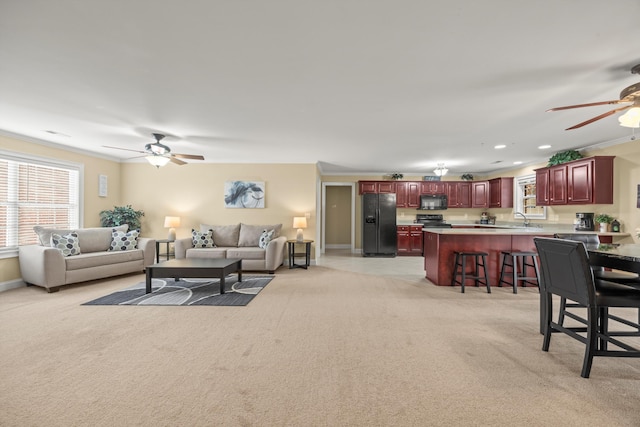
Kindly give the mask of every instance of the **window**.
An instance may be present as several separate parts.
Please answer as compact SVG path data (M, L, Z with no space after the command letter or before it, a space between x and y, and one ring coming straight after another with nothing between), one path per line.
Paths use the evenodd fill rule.
M546 219L546 206L536 206L536 175L531 175L516 177L515 184L515 212L521 212L528 218Z
M69 229L80 228L80 194L82 171L82 165L49 160L26 155L0 151L0 257L16 256L18 246L38 243L37 236L33 230L34 225L39 225L52 228Z

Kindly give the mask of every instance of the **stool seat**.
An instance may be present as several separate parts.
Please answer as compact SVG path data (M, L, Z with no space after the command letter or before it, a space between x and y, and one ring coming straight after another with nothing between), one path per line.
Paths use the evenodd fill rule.
M537 252L533 251L501 251L501 255L503 256L500 276L498 286L501 287L503 283L513 287L513 293L517 294L518 284L522 282L523 286L527 284L532 284L539 288L539 279L538 256ZM534 276L527 276L527 267L533 268ZM512 281L508 282L506 279L510 273ZM506 271L510 268L510 272Z
M451 286L455 286L457 284L461 284L461 293L465 293L465 281L468 279L473 279L476 287L478 287L481 283L486 286L487 293L491 293L491 290L486 268L488 253L479 251L454 251L455 258L454 261L454 269L452 279ZM474 271L468 274L467 271L467 260L468 256L473 258ZM483 271L482 276L480 272L481 267Z

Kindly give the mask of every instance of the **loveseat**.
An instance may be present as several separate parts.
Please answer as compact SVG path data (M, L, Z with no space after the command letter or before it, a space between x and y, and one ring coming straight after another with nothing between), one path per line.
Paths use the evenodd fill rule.
M144 271L145 267L154 263L155 251L155 239L138 237L138 231L128 231L128 224L113 228L86 228L74 230L61 230L49 229L37 226L33 228L40 240L40 245L25 245L19 247L19 263L23 281L28 285L34 285L46 288L48 292L56 292L60 286L130 273Z
M273 274L277 268L283 264L284 258L284 248L287 238L280 235L282 224L272 225L251 225L240 223L239 224L218 226L205 224L200 224L200 230L192 230L192 237L177 239L174 245L176 259L187 258L233 258L242 259L242 269L246 271L266 271ZM198 239L204 239L204 243L200 243ZM261 247L261 237L263 238ZM194 246L194 237L196 242Z

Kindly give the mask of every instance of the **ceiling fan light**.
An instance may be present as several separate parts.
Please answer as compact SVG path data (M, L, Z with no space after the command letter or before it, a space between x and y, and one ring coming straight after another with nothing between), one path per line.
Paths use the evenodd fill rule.
M163 156L159 155L149 155L145 157L148 162L152 165L157 167L158 168L167 164L170 160L170 158L168 157Z
M618 118L620 125L624 127L636 128L640 128L640 107L633 107L624 114Z

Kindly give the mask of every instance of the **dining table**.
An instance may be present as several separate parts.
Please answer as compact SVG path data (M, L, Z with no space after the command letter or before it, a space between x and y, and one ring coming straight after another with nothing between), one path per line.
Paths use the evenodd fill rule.
M600 266L613 269L636 273L640 274L640 244L600 244L598 245L587 245L587 249L589 257L589 261L591 265Z

